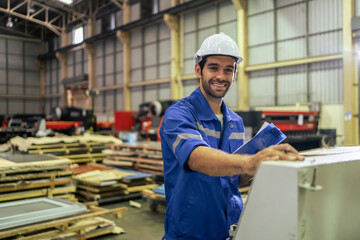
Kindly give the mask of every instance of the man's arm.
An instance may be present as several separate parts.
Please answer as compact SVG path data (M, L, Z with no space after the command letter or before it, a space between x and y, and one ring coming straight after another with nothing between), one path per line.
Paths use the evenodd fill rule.
M279 144L281 145L271 146L253 155L231 154L223 152L219 150L203 146L199 146L192 151L188 159L187 164L191 170L200 172L212 176L231 176L241 174L245 174L253 176L261 162L266 161L280 160L295 161L304 160L303 156L299 155L297 151L288 144Z

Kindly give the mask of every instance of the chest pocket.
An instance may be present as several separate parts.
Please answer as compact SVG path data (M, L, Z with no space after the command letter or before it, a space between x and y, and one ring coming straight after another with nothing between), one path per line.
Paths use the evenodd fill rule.
M226 136L228 138L222 144L222 145L221 149L230 153L232 153L238 149L238 148L244 144L244 132L233 132L229 131L224 138L224 140Z

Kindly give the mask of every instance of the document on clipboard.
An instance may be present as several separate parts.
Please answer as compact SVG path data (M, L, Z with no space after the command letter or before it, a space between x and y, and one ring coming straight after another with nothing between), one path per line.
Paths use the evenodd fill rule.
M237 150L232 153L237 154L255 154L259 151L263 149L272 145L277 145L283 141L286 137L286 135L281 132L274 124L266 122L264 122L264 123L260 129L255 136L248 141L237 149Z

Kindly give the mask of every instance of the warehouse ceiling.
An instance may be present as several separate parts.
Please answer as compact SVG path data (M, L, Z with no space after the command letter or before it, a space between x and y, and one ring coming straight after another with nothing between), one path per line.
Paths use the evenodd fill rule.
M81 23L81 22L86 23L90 15L96 12L101 7L111 4L121 6L121 0L0 0L0 34L19 36L40 39L45 39L50 35L60 35L63 30L63 27L70 24Z

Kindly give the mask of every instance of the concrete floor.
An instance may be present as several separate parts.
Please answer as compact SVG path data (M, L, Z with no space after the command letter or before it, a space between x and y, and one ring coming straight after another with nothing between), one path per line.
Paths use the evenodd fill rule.
M159 240L163 237L164 231L164 219L165 215L166 207L159 204L156 212L150 210L150 206L149 202L145 199L135 199L134 201L142 204L141 208L136 208L129 205L129 201L118 203L111 203L100 205L100 207L110 209L122 207L127 207L128 211L124 213L122 218L115 220L116 224L120 227L124 229L126 233L115 235L112 234L92 239L97 240L135 240L139 239L154 240Z

